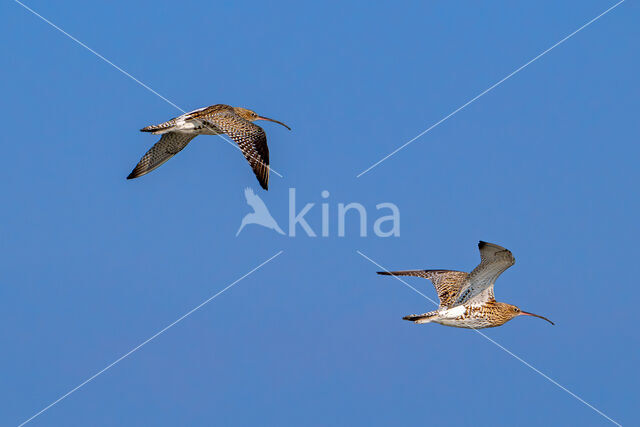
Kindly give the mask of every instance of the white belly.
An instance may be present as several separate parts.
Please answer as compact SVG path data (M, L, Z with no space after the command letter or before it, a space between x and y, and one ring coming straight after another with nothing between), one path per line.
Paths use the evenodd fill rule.
M204 135L216 135L224 133L217 127L209 123L199 120L182 120L178 119L173 129L171 130L189 134Z
M446 326L462 328L480 329L492 326L488 320L480 318L468 318L459 320L449 319L440 319L434 320L434 322Z
M437 318L432 321L447 326L463 328L470 328L479 329L492 326L489 320L481 316L465 316L468 307L462 305L440 311Z
M439 311L439 318L444 319L454 319L458 318L463 315L466 311L466 307L462 306L464 305L460 305L452 308Z

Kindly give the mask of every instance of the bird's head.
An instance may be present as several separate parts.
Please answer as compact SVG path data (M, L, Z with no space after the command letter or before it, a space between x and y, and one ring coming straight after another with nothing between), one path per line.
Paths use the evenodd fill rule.
M547 318L539 315L524 311L514 305L503 303L498 303L500 308L500 312L505 320L504 323L518 316L524 315L529 316L537 317L542 319L554 325L554 323Z
M247 120L252 122L258 120L264 120L274 122L279 124L285 127L290 130L292 129L283 123L279 121L270 118L264 117L259 115L253 111L245 108L239 107L234 107L234 111L241 117Z

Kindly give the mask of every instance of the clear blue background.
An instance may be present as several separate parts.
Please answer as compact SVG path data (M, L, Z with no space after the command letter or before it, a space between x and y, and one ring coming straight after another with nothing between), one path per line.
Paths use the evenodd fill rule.
M638 424L638 272L638 146L640 6L630 0L359 179L357 174L609 7L613 1L554 2L410 2L381 5L370 2L128 2L28 1L28 5L186 110L218 103L247 107L291 125L293 132L265 122L273 166L285 179L272 175L270 191L263 192L241 154L217 137L200 137L154 173L132 182L124 178L157 138L137 130L181 113L12 1L0 4L2 153L0 164L0 278L0 425L17 425L197 305L282 249L283 254L31 422L41 426L173 425L609 425L608 421L473 331L404 322L401 316L433 309L431 303L392 278L376 276L378 268L356 253L357 249L388 268L446 268L471 270L479 260L475 243L481 238L511 248L518 262L497 281L496 298L550 317L557 325L521 317L486 334L622 424ZM289 187L296 187L299 204L316 202L307 220L319 233L321 190L329 191L332 229L330 238L286 237L253 225L234 236L247 207L242 191L253 186L286 230ZM358 237L356 215L349 220L347 238L336 237L337 203L359 202L369 208L371 232L377 202L394 202L401 209L401 238ZM410 283L435 298L430 283L413 278Z

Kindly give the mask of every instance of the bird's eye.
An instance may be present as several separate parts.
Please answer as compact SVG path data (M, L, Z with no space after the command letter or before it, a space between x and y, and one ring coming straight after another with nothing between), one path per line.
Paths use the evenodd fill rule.
M517 308L512 309L515 311L513 312L517 312L520 310Z

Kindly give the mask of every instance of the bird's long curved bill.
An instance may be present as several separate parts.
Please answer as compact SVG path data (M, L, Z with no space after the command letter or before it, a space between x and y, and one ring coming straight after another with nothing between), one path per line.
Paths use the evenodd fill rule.
M260 116L259 115L258 120L264 120L274 122L279 124L285 127L289 130L291 130L291 128L285 124L281 122L270 118Z
M522 315L526 315L540 318L544 320L545 320L553 325L555 325L552 321L545 317L535 314L529 312L521 311L520 314Z

